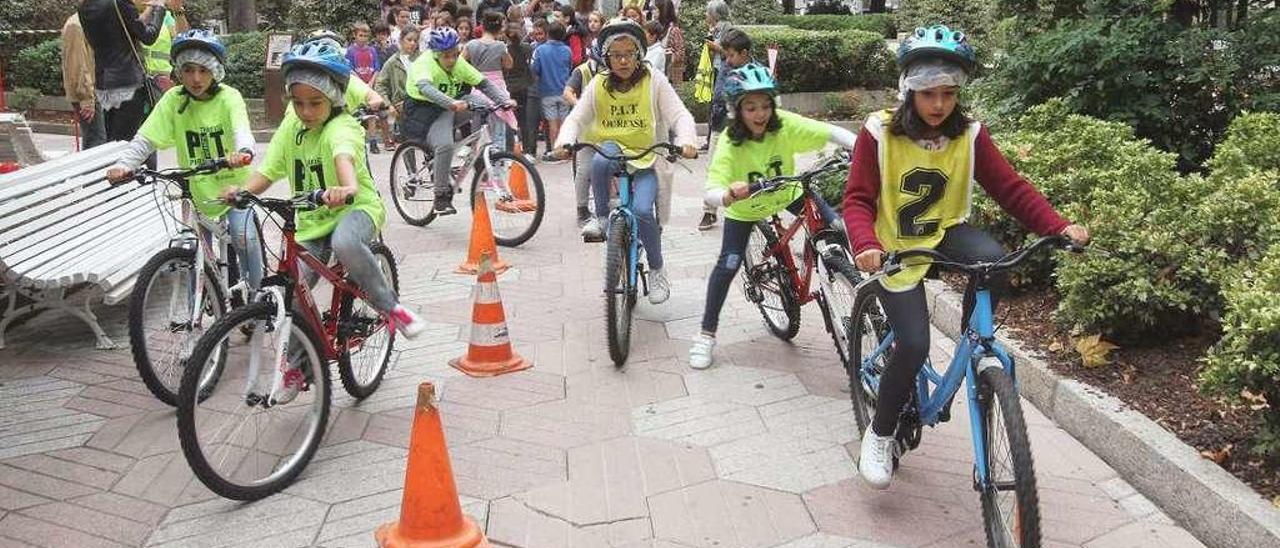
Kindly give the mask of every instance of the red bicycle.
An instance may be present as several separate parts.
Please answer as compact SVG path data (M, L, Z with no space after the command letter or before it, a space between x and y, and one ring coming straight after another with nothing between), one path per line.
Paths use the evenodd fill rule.
M213 324L197 343L187 363L200 365L185 368L178 399L178 430L183 453L196 476L215 493L233 500L256 500L286 488L307 465L320 444L329 414L331 393L328 363L336 359L343 388L358 400L375 392L387 369L396 335L392 322L368 304L364 291L346 278L341 264L330 267L295 241L295 212L320 207L323 190L288 199L261 198L246 192L239 193L236 207L261 206L282 221L283 254L276 272L264 279L253 303L232 311ZM333 285L329 309L321 314L301 268L303 264ZM398 291L398 273L391 251L378 241L371 248L392 288Z
M761 310L765 324L774 335L784 340L790 340L798 333L801 321L800 306L816 301L822 313L826 330L831 334L842 363L847 363L850 322L856 286L863 279L853 265L845 236L836 228L823 221L811 184L819 177L845 170L849 164L848 154L842 151L807 171L796 176L779 176L755 181L748 186L752 195L802 189L802 211L787 225L778 214L757 223L751 234L744 260L743 277L745 295ZM790 244L802 230L804 234L799 266Z

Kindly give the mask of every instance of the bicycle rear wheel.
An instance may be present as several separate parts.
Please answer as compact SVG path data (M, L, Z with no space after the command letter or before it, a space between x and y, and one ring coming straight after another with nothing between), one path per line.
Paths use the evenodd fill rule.
M772 227L765 222L759 222L751 233L744 259L743 277L745 294L759 309L766 325L772 334L783 340L789 340L795 337L800 327L800 307L788 268L774 256L766 257L764 252L777 244L778 239Z
M852 326L857 284L863 279L845 255L837 254L823 259L826 269L832 276L830 283L825 286L824 291L827 309L831 323L831 335L842 365L847 370L850 363L849 344L852 339Z
M985 452L977 465L986 467L989 485L981 486L980 494L988 546L992 548L1037 548L1041 542L1040 518L1036 481L1028 436L1018 395L1009 376L999 367L991 367L980 371L978 375L978 393Z
M517 246L529 240L537 231L542 221L545 209L545 195L541 178L535 167L522 157L503 151L492 150L489 155L492 166L492 171L486 169L483 158L477 158L477 169L471 185L471 206L474 211L477 192L484 194L495 240L498 245L509 247Z
M183 453L194 474L212 491L231 500L257 500L286 488L311 460L321 441L329 413L331 391L321 339L302 321L289 322L284 359L279 359L275 303L263 301L235 310L214 324L197 345L184 374L178 400L177 427ZM215 348L228 345L226 362L215 383L202 390L198 385L203 371L210 367L210 356ZM292 399L287 386L275 386L277 377L296 383ZM244 326L251 334L247 341L239 334ZM288 369L281 376L275 372L283 363Z
M340 303L338 339L338 369L341 382L346 392L354 398L364 399L376 391L386 371L391 357L396 335L394 329L390 329L384 316L365 301L347 292ZM392 289L398 294L398 271L392 252L383 243L372 243L371 249Z
M131 351L139 376L147 388L157 399L171 406L176 405L178 392L182 377L183 363L202 334L225 313L224 293L213 266L206 263L201 276L195 276L195 249L174 247L161 250L152 257L140 271L130 297L128 322ZM203 286L201 310L197 317L194 313L194 288L198 278ZM224 359L225 344L212 349L211 360L218 366Z
M424 226L433 221L436 216L434 210L435 192L432 174L433 153L427 148L415 142L405 142L397 147L393 156L390 171L390 186L394 205L405 222L414 226Z
M852 309L847 364L846 370L850 386L850 396L859 434L870 428L878 399L879 378L888 367L891 348L880 349L882 341L892 332L880 301L878 284L867 284L856 293Z
M629 354L632 314L636 299L636 289L630 282L630 272L634 269L630 259L631 236L629 222L626 216L618 215L610 220L606 251L605 294L609 355L617 367L625 363Z

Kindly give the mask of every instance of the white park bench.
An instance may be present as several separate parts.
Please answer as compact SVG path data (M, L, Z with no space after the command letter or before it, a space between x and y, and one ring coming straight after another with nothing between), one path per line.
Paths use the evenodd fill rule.
M90 306L99 299L111 306L129 298L137 272L156 251L167 246L176 223L157 206L172 204L162 196L163 188L155 185L142 186L132 183L114 186L102 180L106 169L114 163L128 144L117 142L43 162L0 177L0 284L0 296L7 297L8 305L0 322L0 348L4 348L4 332L17 317L38 309L60 309L85 321L96 335L98 348L107 349L117 347L100 326Z

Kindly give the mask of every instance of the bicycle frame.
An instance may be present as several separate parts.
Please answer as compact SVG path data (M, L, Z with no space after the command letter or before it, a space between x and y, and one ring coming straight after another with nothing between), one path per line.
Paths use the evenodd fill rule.
M809 191L802 193L803 201L803 210L797 218L785 227L779 215L775 215L768 221L778 236L778 242L773 246L765 250L765 257L777 257L780 262L786 266L792 284L797 290L797 296L800 300L800 305L804 305L818 298L818 291L812 291L813 275L817 267L817 255L811 235L823 229L825 225ZM802 275L798 269L790 247L790 242L803 227L805 233L804 250L802 259L804 270Z
M324 337L325 360L335 360L340 355L337 320L343 295L350 294L359 299L368 301L363 290L344 278L345 271L340 263L331 268L297 243L291 230L285 230L285 255L280 262L277 275L270 285L292 285L292 291L285 294L285 309L301 313L302 317L313 330ZM302 275L300 262L331 283L333 288L327 319L319 313L319 309L310 287ZM300 303L302 308L294 306L295 302ZM278 279L282 274L286 280ZM269 284L264 279L264 286Z
M985 453L986 441L983 431L977 393L977 377L980 370L978 366L982 359L994 357L1017 387L1015 364L995 339L992 299L988 289L980 286L975 293L975 302L969 324L959 342L945 374L939 374L927 357L917 378L916 386L919 417L922 425L934 426L939 422L941 413L949 407L963 380L966 385L966 394L975 460ZM892 346L895 338L891 330L871 355L863 359L864 378L869 379L875 391L879 391L879 376L871 374L871 364ZM975 466L979 486L986 487L989 482L985 466ZM863 283L878 283L878 276Z
M610 226L617 217L624 217L628 220L629 231L628 262L629 270L628 275L629 287L637 289L640 275L640 271L638 262L643 245L640 241L638 223L631 206L634 195L632 185L632 175L628 172L624 163L617 174L618 185L619 205L611 211L609 219Z

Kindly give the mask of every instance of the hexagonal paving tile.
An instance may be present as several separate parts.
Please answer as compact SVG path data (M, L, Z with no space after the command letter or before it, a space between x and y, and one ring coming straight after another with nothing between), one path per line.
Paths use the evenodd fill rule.
M628 410L622 408L564 401L555 401L537 405L502 411L502 436L515 440L565 449L627 435L632 428Z
M647 516L623 518L608 521L579 524L572 523L553 515L541 513L513 496L493 501L488 536L491 541L504 545L532 548L554 548L567 547L592 548L641 541L652 538L652 529Z
M485 378L459 377L448 380L440 393L440 399L447 402L458 402L484 408L500 410L522 407L564 398L564 376L545 373L534 370L526 370L502 376Z
M766 431L764 424L755 408L732 403L708 401L693 397L685 397L634 408L631 413L636 435L672 440L704 446L710 446L752 436Z
M776 433L768 433L715 446L709 450L720 477L749 484L773 488L798 494L823 485L854 477L857 471L852 458L841 445L814 438L797 437Z
M148 546L214 546L273 545L278 546L308 544L323 521L329 509L327 504L286 494L278 494L272 497L248 504L220 499L177 508L170 512L163 523L150 538Z
M49 377L32 377L5 382L0 388L0 427L0 458L14 457L79 446L89 439L105 422L102 417L62 407L86 387L80 384Z
M715 480L650 497L649 502L655 537L691 546L771 547L814 533L816 528L799 496L723 480Z
M805 395L807 391L794 375L763 369L733 366L716 367L703 371L691 371L685 374L685 384L690 395L705 401L720 401L755 406L760 406Z
M805 439L814 439L837 444L847 443L859 439L855 418L849 400L809 395L761 406L759 410L767 427L772 432L782 433Z
M537 446L500 437L496 437L463 446L449 448L455 480L460 493L480 499L492 500L566 479L566 458L564 450Z
M566 380L566 397L570 401L627 408L679 398L686 395L683 378L677 374L663 372L647 367L650 362L630 363L624 370L596 368L580 373L569 375Z

